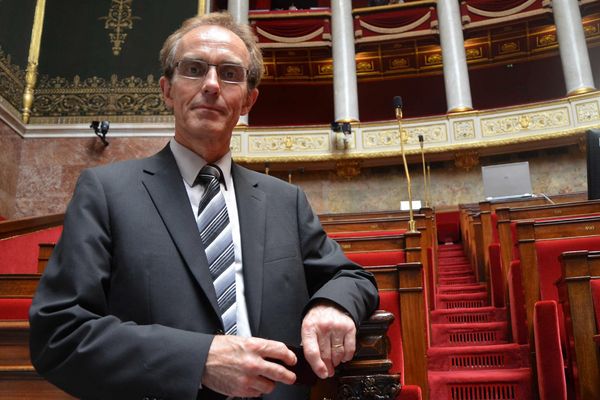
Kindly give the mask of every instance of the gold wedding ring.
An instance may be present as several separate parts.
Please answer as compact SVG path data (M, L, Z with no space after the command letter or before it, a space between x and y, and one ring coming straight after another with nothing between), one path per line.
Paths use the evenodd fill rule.
M331 346L334 348L339 348L343 347L343 344L336 344Z

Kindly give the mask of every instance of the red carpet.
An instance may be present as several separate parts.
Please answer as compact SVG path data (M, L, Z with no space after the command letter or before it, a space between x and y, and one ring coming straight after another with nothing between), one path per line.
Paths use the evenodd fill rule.
M531 398L531 372L529 366L529 346L510 343L509 325L505 308L490 307L486 285L476 282L474 273L460 245L440 245L438 255L438 282L435 300L435 309L431 313L431 346L428 352L428 378L430 389L430 399L457 400L527 400Z

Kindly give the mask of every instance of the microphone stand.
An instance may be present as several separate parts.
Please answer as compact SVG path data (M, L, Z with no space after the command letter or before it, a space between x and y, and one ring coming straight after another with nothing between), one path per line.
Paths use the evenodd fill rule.
M425 202L425 206L429 208L429 202L427 192L428 194L428 189L427 178L426 167L424 153L424 139L423 135L419 135L418 137L420 146L421 157L422 161L423 175L424 184Z
M411 183L410 176L407 164L404 146L404 140L407 139L403 133L401 119L402 121L402 111L401 107L396 107L395 112L398 125L400 139L401 149L401 153L403 161L404 168L407 181L408 192L409 208L409 232L416 232L415 222L414 220L412 204L412 196Z
M430 182L431 177L430 172L430 164L428 164L427 167L427 180L426 197L428 204L431 204L430 185L431 180Z

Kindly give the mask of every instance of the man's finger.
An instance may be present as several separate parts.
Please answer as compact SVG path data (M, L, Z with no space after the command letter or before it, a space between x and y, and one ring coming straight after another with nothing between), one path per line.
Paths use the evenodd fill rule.
M319 378L324 379L328 377L328 372L327 368L325 364L321 358L321 354L315 333L310 333L306 330L303 329L302 334L302 343L305 357L307 361L310 365L312 369Z
M344 340L344 354L341 362L347 362L351 360L354 356L356 349L356 329L352 329L346 333Z
M345 354L344 338L339 339L333 338L331 340L331 358L332 366L335 367L340 364Z

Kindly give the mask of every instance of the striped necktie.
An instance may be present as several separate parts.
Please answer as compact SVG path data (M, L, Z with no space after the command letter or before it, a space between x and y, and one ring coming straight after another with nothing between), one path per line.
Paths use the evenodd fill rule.
M224 196L220 189L219 181L222 174L218 167L211 165L207 165L202 168L196 180L204 186L205 192L199 204L197 223L208 261L210 273L212 277L223 322L225 333L233 335L237 334L236 321L236 300L234 254L234 249L231 228Z

